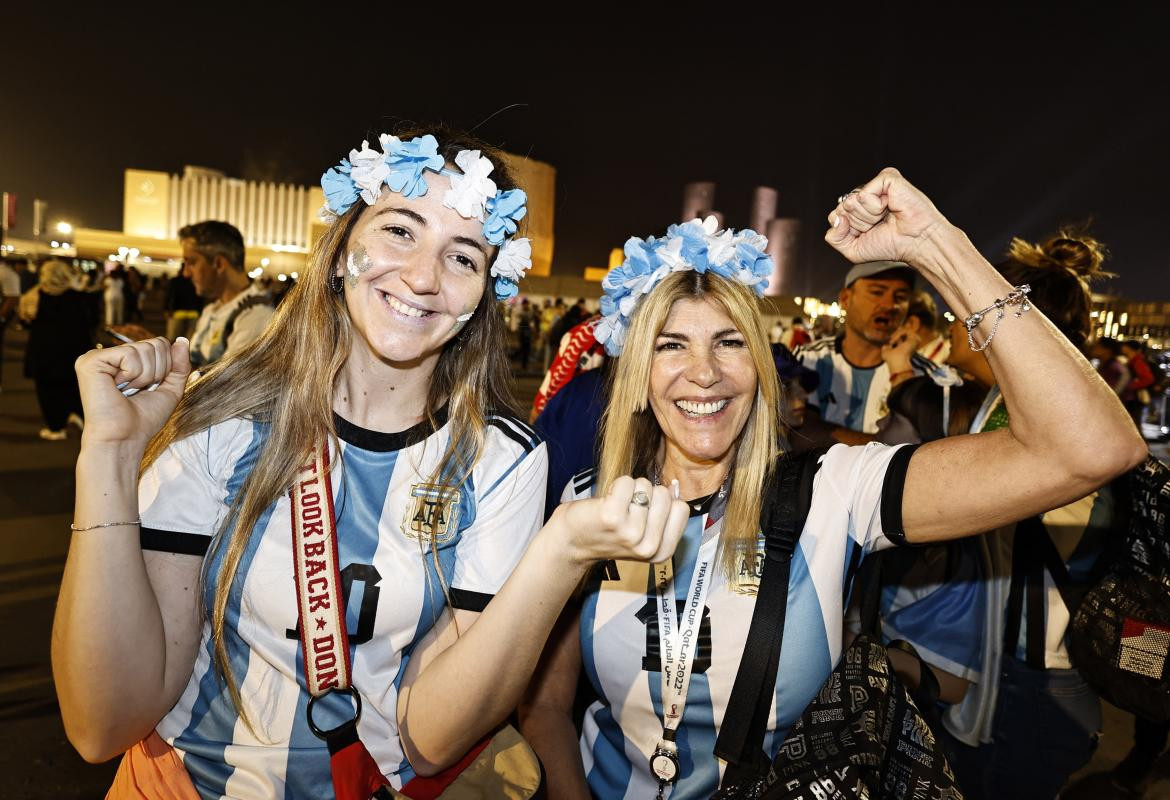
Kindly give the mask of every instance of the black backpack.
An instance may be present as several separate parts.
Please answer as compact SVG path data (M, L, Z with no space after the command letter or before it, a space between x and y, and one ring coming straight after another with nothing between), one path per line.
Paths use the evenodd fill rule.
M765 501L765 562L745 648L715 748L716 755L728 762L723 781L713 800L840 800L925 797L963 800L935 733L918 708L933 710L938 694L938 682L920 659L921 677L916 703L891 665L879 632L880 555L866 557L858 582L861 592L862 632L844 652L838 665L789 732L773 761L761 749L776 681L783 632L791 558L808 514L815 475L823 449L781 458Z
M1156 723L1170 722L1170 529L1170 469L1151 456L1124 477L1121 495L1128 496L1126 525L1118 541L1119 546L1107 560L1101 578L1078 599L1066 569L1048 536L1041 537L1050 552L1044 560L1072 616L1066 639L1070 660L1099 695L1114 705Z

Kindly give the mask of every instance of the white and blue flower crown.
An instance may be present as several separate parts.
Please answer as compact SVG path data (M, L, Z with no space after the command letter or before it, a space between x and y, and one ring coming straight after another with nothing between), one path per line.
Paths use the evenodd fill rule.
M593 332L611 357L621 355L630 320L641 297L647 294L670 273L691 270L701 273L711 272L749 287L762 296L773 268L772 259L766 254L767 238L749 229L719 231L716 217L710 216L703 220L696 219L669 227L665 237L629 238L624 247L625 261L606 275L602 282L604 293L600 303L603 316Z
M510 238L517 232L517 222L526 216L526 193L520 189L499 191L490 176L494 165L477 150L461 150L454 159L461 172L448 169L434 136L428 134L405 142L390 134L381 134L378 139L382 152L369 147L368 141L363 141L361 150L351 150L348 158L322 175L321 184L326 198L325 211L337 216L345 214L359 198L371 205L377 202L383 186L408 198L424 196L428 190L424 171L447 175L451 185L441 201L465 218L482 221L485 239L500 248L490 270L497 300L504 300L517 295L519 282L531 266L531 241L526 238Z

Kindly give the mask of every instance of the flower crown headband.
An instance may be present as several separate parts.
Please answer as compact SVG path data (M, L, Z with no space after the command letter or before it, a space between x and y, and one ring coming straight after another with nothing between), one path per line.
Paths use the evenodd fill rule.
M360 198L370 205L377 203L383 185L407 198L421 197L429 190L423 173L427 171L448 176L451 184L442 201L444 206L455 209L462 217L482 221L485 239L500 248L490 270L497 300L504 300L517 295L519 282L531 266L531 244L528 238L508 238L517 232L517 222L526 216L526 193L520 189L500 191L489 176L495 166L477 150L461 150L454 159L461 172L448 169L434 136L429 134L404 142L394 135L383 134L378 137L382 152L369 147L368 141L363 141L361 150L351 150L348 158L322 175L321 182L326 201L324 211L335 216L343 215Z
M594 334L610 356L620 356L631 318L641 297L649 293L670 273L691 270L701 273L710 272L753 289L761 297L773 268L772 259L766 254L767 238L749 229L718 231L718 222L713 215L701 221L696 219L669 227L665 237L629 238L624 247L625 261L609 272L602 281L604 292L601 302L602 318L595 327Z

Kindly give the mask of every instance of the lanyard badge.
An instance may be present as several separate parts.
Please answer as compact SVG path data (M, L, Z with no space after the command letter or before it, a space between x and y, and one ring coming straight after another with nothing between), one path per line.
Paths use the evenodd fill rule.
M663 796L665 785L676 782L681 771L676 740L677 730L682 718L690 683L707 592L713 579L712 570L713 555L717 548L718 539L714 537L701 545L681 615L676 612L673 567L671 559L652 565L655 584L659 639L662 668L661 678L663 715L663 733L649 761L650 770L659 781L659 798Z

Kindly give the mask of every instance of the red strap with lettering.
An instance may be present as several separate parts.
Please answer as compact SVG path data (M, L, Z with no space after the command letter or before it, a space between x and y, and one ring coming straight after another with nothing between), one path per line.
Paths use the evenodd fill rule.
M328 446L314 449L313 459L299 470L296 483L290 490L295 571L301 644L308 692L315 698L331 691L350 689L350 660L340 573L335 514L329 470ZM389 784L375 761L357 736L357 718L321 734L328 746L332 779L336 800L366 800ZM460 762L428 778L416 777L403 787L401 793L415 800L437 798L481 752L491 740L490 734L469 751Z
M297 481L290 490L295 571L301 644L308 692L315 698L332 690L344 690L350 687L350 660L338 555L336 524L329 470L328 445L314 449L313 459L299 470ZM377 764L357 737L356 719L324 733L330 756L331 773L336 800L367 800L378 790L388 784Z

